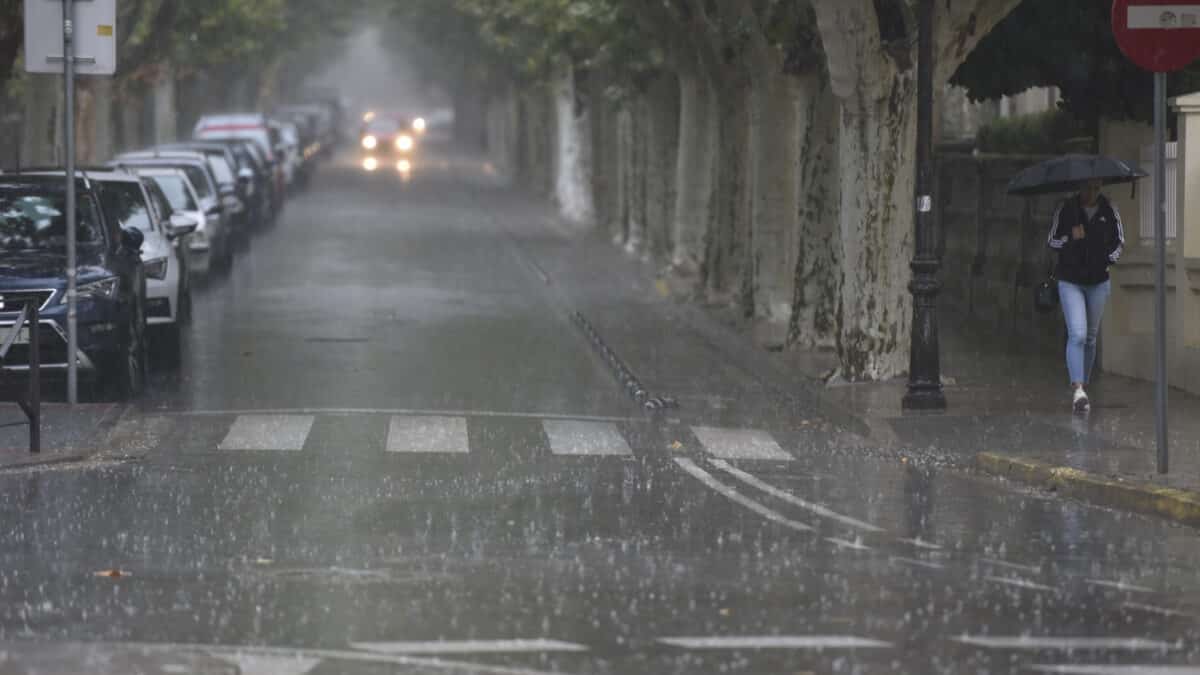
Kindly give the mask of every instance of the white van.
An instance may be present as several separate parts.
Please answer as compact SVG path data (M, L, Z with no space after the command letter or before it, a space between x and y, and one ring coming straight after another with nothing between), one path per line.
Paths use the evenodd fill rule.
M194 127L193 136L196 140L225 139L250 139L256 142L264 152L269 162L277 162L276 149L280 144L279 132L274 129L266 116L254 113L246 114L230 114L210 115L202 116Z

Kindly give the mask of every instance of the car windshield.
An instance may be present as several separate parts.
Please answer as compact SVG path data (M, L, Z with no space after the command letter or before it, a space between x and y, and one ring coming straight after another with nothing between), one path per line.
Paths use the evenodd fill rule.
M399 121L392 118L384 117L377 117L366 125L366 133L381 135L391 135L400 132L402 127Z
M152 175L153 180L160 188L173 210L180 211L196 211L198 208L188 188L184 178L178 175Z
M59 190L44 190L8 189L0 188L0 248L7 251L64 249L67 242L65 195ZM103 228L90 197L86 195L79 195L76 212L76 240L80 247L102 247L105 241Z
M235 183L235 178L232 170L224 156L212 154L207 156L208 165L211 169L218 183L222 185L229 185Z
M208 181L207 173L199 166L188 164L179 167L187 176L196 191L197 195L200 199L205 199L213 196L211 188Z
M136 229L146 233L154 232L154 222L150 213L140 184L123 182L105 183L100 193L102 207L107 217L112 221L118 223L122 229Z

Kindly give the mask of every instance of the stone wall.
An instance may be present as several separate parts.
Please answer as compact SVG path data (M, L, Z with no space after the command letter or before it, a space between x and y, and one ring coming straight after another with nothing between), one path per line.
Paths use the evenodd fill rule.
M942 154L938 159L939 234L943 261L942 317L949 330L968 329L990 335L1011 345L1014 350L1051 355L1062 351L1063 322L1058 312L1039 313L1032 305L1033 289L1047 277L1049 260L1045 244L1049 225L1058 200L1055 196L1030 199L1007 197L1006 187L1013 175L1045 157Z

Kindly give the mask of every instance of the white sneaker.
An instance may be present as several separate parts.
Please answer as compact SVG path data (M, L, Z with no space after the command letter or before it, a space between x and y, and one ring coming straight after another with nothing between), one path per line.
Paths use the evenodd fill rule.
M1073 399L1073 410L1077 413L1085 413L1090 411L1090 401L1084 389L1081 387L1075 389Z

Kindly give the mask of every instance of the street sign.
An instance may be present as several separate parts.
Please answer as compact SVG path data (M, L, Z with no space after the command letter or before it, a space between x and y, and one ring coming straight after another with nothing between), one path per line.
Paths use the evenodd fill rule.
M116 68L116 0L75 0L73 35L75 50L75 74L80 75L114 75ZM63 0L24 0L25 36L25 65L27 73L64 74L63 47Z
M1181 70L1200 57L1200 2L1180 2L1176 0L1115 0L1112 12L1112 28L1120 49L1132 61L1145 70L1161 73Z
M1155 393L1157 470L1164 475L1169 471L1167 420L1168 384L1166 296L1166 173L1165 169L1167 73L1185 68L1200 57L1200 1L1182 2L1167 0L1114 0L1112 11L1112 30L1122 52L1138 66L1154 73L1154 186L1155 276Z

